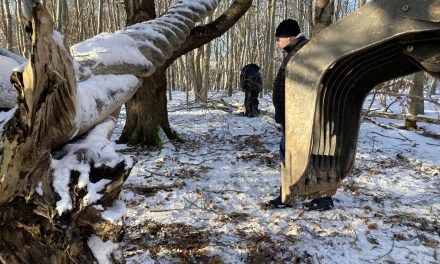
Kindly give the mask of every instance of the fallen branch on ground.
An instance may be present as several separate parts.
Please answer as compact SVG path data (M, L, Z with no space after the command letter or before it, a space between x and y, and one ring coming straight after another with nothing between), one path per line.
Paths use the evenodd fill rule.
M440 119L436 119L424 117L407 115L399 114L388 113L378 112L372 112L374 113L369 113L370 116L383 118L394 119L403 120L407 120L415 122L421 122L425 123L434 124L440 125Z

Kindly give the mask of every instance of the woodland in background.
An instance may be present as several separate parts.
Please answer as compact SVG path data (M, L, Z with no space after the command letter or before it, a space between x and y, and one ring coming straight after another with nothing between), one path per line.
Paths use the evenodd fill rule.
M354 11L361 5L365 4L365 0L319 0L315 1L295 0L264 0L255 1L243 17L229 30L219 38L178 58L166 71L168 92L175 90L188 92L187 102L191 100L189 93L194 92L196 101L207 102L207 91L225 91L230 95L234 92L239 90L238 83L239 72L243 66L249 63L255 63L261 66L263 77L263 95L271 91L273 78L284 55L275 47L274 32L277 24L284 19L291 18L298 20L306 36L311 37L322 29ZM92 37L102 32L114 32L127 25L126 1L116 0L41 0L42 4L46 6L55 21L58 30L62 32L72 45ZM29 56L29 42L25 33L26 27L23 6L23 0L0 0L1 11L0 28L0 45L12 51L25 57ZM401 114L407 114L406 110L413 115L422 113L422 107L423 88L427 89L425 94L435 94L438 84L436 80L427 75L421 73L382 85L378 90L382 99L395 93L409 93L417 98L411 101L417 105L406 109L409 97L405 96L406 100L402 102L404 110ZM172 0L155 0L155 12L158 16L163 13L176 1ZM233 0L226 0L221 2L220 6L211 17L206 18L202 23L209 23L214 18L225 11L231 4ZM171 92L167 96L172 99ZM395 101L402 101L400 97Z

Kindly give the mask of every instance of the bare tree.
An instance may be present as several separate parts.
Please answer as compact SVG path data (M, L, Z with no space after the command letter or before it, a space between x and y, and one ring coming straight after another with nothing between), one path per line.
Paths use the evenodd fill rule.
M332 20L334 8L334 0L316 0L315 2L314 17L313 25L314 27L312 35L314 36L327 27L332 24Z
M144 85L126 105L126 111L127 115L126 122L123 132L120 138L120 142L132 144L157 144L158 132L161 128L170 139L176 139L176 135L170 127L168 118L166 92L167 85L166 70L176 59L194 49L199 47L220 36L237 22L237 21L251 6L252 0L235 0L227 10L219 17L209 24L198 26L192 29L185 43L178 49L174 50L170 58L166 59L164 66L157 69L155 73L144 80Z
M99 0L98 11L98 33L103 32L103 6L104 2L103 0Z
M431 86L430 93L431 95L435 95L437 94L437 90L438 80L437 78L433 78Z
M207 101L208 91L210 84L210 71L211 51L211 42L209 42L203 46L203 59L202 64L203 64L201 68L202 70L202 88L201 101L206 103ZM212 22L212 16L208 17L207 22L208 23Z
M425 77L424 72L418 72L414 74L413 84L414 83L410 90L410 95L415 96L417 96L410 99L410 103L408 109L408 113L411 115L415 116L419 114L423 114L424 112L424 103L423 99L419 99L423 98L424 84ZM409 120L405 120L405 127L416 128L417 128L417 124L416 121Z
M264 67L262 72L263 78L263 84L265 84L263 88L263 92L265 93L272 88L271 86L273 82L274 67L275 33L275 24L276 4L276 0L270 0L267 4L267 10L269 19L267 22L268 33L267 36L267 43L264 54L265 54L264 61L263 63Z
M61 32L63 32L64 27L68 19L68 11L67 0L57 0L57 29Z
M12 51L14 51L13 46L12 27L12 17L9 6L9 0L3 0L3 19L5 27L5 31L4 31L7 41L6 48Z

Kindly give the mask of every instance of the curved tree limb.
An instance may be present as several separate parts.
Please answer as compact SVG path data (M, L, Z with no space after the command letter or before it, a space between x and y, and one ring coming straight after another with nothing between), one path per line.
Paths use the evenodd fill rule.
M91 75L106 74L132 74L139 77L145 77L153 74L156 68L164 64L166 60L172 56L174 50L179 49L182 44L186 42L186 39L194 25L210 13L217 7L219 0L195 1L181 0L174 5L163 15L153 20L133 25L126 28L115 33L104 33L72 47L72 51L74 56L81 65L81 79L88 79ZM124 54L121 56L122 50Z
M168 118L166 99L167 82L166 73L167 68L180 56L195 48L199 47L220 36L230 28L242 17L252 4L252 0L236 0L231 4L228 3L228 9L214 21L206 25L199 25L191 30L186 40L178 49L174 50L172 56L165 61L164 65L156 69L155 73L143 79L143 83L140 89L130 101L126 105L126 111L127 115L124 129L119 141L124 143L153 145L160 144L160 140L157 134L159 129L162 129L170 140L176 140L177 136L170 126ZM139 123L138 120L144 120ZM127 0L128 3L133 1Z
M177 50L184 44L194 25L204 17L208 15L217 7L219 0L201 1L180 0L163 15L153 20L133 25L112 34L104 33L72 47L72 52L75 58L79 61L78 70L80 80L85 81L96 75L114 74L118 75L125 74L143 77L152 75L158 67L162 67L173 54ZM79 106L79 116L87 116L77 121L77 136L82 134L114 112L134 94L140 85L140 83L131 82L118 88L118 101L109 100L108 85L96 85L95 89L106 91L104 97L82 96L83 105L100 105L92 110ZM78 94L87 94L87 90L83 91L80 81ZM95 112L94 116L89 116L86 112ZM233 23L224 23L230 27Z
M196 27L192 29L186 41L182 47L172 55L172 57L168 60L166 64L169 65L179 57L187 53L192 50L201 46L220 36L229 29L245 14L252 4L252 0L235 0L231 5L222 15L212 22L206 25L201 25Z

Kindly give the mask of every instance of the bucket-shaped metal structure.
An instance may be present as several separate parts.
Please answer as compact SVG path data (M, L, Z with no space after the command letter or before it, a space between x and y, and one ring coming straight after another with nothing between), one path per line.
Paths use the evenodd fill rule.
M289 61L286 71L286 131L286 156L285 165L281 167L282 181L282 200L287 202L297 198L313 198L334 194L341 182L348 174L354 163L363 102L369 92L379 83L422 70L438 76L440 71L440 0L377 0L370 2L354 13L337 22L321 32L307 44Z

